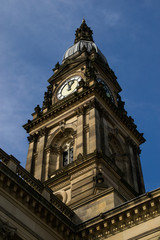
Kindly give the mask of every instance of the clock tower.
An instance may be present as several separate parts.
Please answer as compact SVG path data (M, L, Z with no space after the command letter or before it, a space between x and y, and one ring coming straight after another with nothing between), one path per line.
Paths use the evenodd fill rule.
M33 120L29 120L24 126L25 130L29 133L29 145L26 168L32 175L50 187L56 196L73 209L82 220L86 220L108 210L145 192L140 161L140 150L139 146L145 141L143 134L139 133L133 119L129 116L124 108L124 104L119 94L121 90L116 77L109 65L105 57L94 42L92 35L92 31L83 19L81 26L76 31L74 45L69 48L65 53L63 59L62 64L57 63L53 69L54 73L48 81L49 85L45 94L42 108L37 106L33 114Z

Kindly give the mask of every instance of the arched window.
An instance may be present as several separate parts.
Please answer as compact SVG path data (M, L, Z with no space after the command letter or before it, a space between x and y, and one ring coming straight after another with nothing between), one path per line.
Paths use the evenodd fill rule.
M49 149L48 153L46 150L46 153L49 165L48 168L48 175L51 176L55 171L64 167L73 162L74 148L75 131L71 128L65 128L67 129L63 129L63 131L58 131L57 134L56 133L52 139L52 134L51 136L51 140L49 145Z
M71 163L72 161L73 163L73 146L72 142L68 142L64 145L63 150L64 148L63 155L63 165L64 167Z
M125 152L124 152L120 142L118 140L113 134L109 134L108 138L109 140L109 150L110 156L115 164L119 167L124 174L125 174L125 165L124 156Z

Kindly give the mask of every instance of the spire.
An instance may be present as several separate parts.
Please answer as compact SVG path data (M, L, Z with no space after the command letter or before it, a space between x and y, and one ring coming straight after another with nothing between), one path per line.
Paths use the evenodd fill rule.
M78 28L77 29L75 35L75 39L74 43L76 43L81 40L85 40L94 42L92 36L93 32L92 31L87 25L84 18L83 18L81 26Z

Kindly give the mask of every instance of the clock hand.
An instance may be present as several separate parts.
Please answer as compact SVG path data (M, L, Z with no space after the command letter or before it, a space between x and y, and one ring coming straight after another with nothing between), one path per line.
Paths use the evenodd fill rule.
M74 82L74 80L73 80L71 81L70 81L67 83L68 87L67 91L70 91L72 86Z

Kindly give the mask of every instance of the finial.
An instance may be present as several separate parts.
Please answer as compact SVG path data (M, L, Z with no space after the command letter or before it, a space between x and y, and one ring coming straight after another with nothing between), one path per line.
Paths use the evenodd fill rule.
M84 16L82 22L82 23L80 27L78 28L77 29L75 35L75 42L73 43L76 43L81 40L91 41L94 42L92 36L93 32L92 31L87 25L85 21Z

